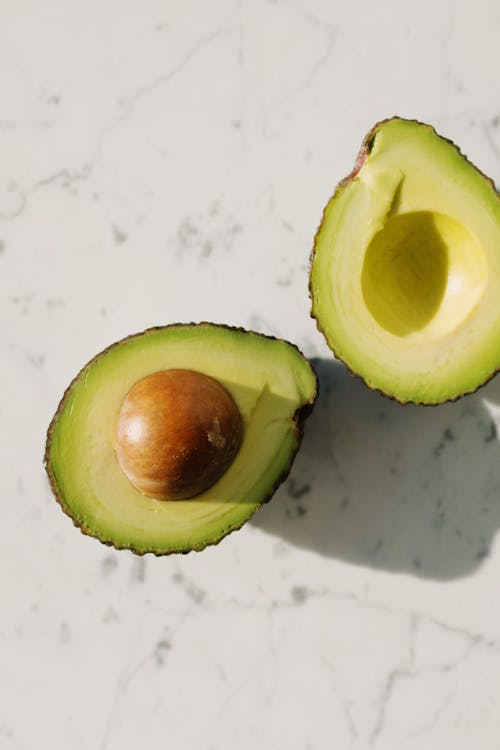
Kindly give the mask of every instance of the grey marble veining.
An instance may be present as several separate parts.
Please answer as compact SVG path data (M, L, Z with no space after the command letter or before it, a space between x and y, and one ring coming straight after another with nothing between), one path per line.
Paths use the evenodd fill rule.
M495 748L500 741L500 649L498 529L500 525L500 384L496 379L476 394L435 409L401 407L364 388L333 360L309 316L307 288L308 257L322 210L336 183L351 170L362 138L375 121L394 113L431 122L499 184L500 154L497 47L500 10L494 2L347 3L250 0L81 3L25 1L0 8L2 48L0 135L0 294L3 399L0 404L3 521L0 527L2 604L0 622L0 748L7 750L126 750L167 745L175 750L329 749L424 750ZM290 478L242 530L202 553L161 559L115 551L79 534L51 498L42 466L45 430L65 386L86 361L111 342L152 325L203 319L250 327L295 341L316 362L322 390Z

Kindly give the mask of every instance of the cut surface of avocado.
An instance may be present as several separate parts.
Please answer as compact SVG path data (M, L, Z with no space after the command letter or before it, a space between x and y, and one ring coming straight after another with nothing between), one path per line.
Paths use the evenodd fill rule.
M333 353L367 384L400 401L431 404L453 399L475 390L495 373L500 365L500 200L492 182L468 161L453 143L438 135L431 126L397 117L378 123L366 137L353 173L341 182L326 207L313 250L310 281L313 314Z
M186 552L216 543L229 532L240 527L262 503L269 499L290 468L301 438L303 421L311 409L317 394L317 380L311 366L296 347L287 342L244 330L212 324L177 324L148 330L114 344L89 362L69 386L49 427L45 460L53 492L63 508L82 531L118 548L128 548L138 553L152 552L158 554ZM218 381L234 400L243 421L243 434L238 453L222 477L204 492L187 500L158 500L143 494L133 486L120 466L116 453L115 432L123 400L134 384L152 373L179 368L202 373Z

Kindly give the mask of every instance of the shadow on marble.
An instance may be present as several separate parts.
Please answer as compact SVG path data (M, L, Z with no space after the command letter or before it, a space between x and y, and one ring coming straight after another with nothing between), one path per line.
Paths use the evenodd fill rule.
M368 389L335 360L314 361L320 380L320 396L314 412L307 423L303 444L289 478L272 501L258 512L252 521L254 525L300 547L363 566L440 580L453 579L471 574L488 555L494 537L500 526L500 449L496 427L484 400L500 406L500 376L478 392L453 403L431 408L397 404Z

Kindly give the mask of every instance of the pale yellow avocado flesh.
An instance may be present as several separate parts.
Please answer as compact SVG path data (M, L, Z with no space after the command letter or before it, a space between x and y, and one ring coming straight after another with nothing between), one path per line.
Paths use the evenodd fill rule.
M496 371L500 364L500 200L492 184L450 142L437 135L430 125L394 118L377 125L366 140L359 171L342 183L326 208L315 243L311 273L312 312L334 353L370 385L404 402L437 403L473 391Z
M198 549L215 542L247 520L261 503L268 499L289 468L299 444L302 418L316 398L316 377L308 362L292 344L254 333L210 324L188 326L179 325L150 330L114 345L90 362L73 382L65 396L49 430L46 463L53 488L63 508L84 531L118 547L160 554ZM185 368L199 371L217 379L232 395L242 415L244 429L242 445L234 461L220 480L200 496L184 501L160 501L144 496L133 487L121 469L115 453L115 429L122 400L134 383L151 373L171 368Z

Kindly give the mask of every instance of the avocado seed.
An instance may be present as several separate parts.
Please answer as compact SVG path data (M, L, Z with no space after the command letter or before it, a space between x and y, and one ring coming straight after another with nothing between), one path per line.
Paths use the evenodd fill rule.
M241 442L243 429L241 415L232 397L218 381L201 373L184 369L170 369L151 374L138 381L126 394L119 413L116 435L116 452L121 468L137 490L150 497L160 500L176 500L194 497L212 486L225 472L237 454Z

